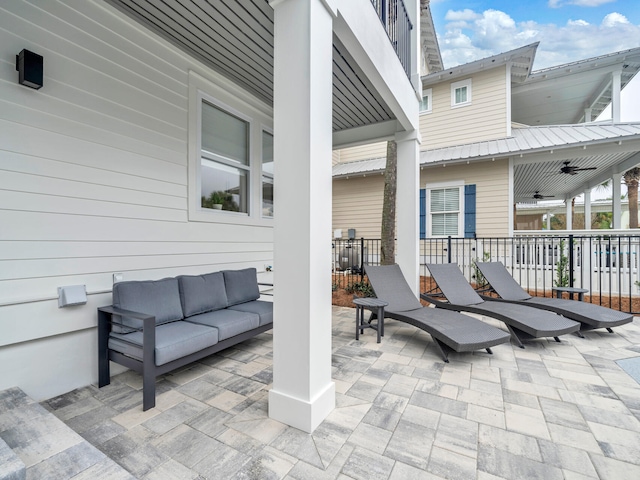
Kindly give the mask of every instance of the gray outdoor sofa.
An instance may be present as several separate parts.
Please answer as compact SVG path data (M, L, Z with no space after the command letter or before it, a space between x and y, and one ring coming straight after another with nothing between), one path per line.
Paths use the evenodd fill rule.
M110 360L143 374L143 411L155 407L155 380L158 376L222 350L271 329L273 320L273 303L261 300L255 268L240 270L230 270L195 276L182 276L153 281L130 281L115 283L113 289L113 305L98 308L99 388L110 383Z
M484 301L469 284L456 264L452 263L426 265L442 294L447 299L446 303L435 291L421 294L421 298L432 303L437 307L456 311L473 313L497 319L503 322L509 330L513 340L520 348L525 348L521 341L544 337L553 337L558 343L560 335L576 332L580 329L580 323L563 317L555 313L517 304Z

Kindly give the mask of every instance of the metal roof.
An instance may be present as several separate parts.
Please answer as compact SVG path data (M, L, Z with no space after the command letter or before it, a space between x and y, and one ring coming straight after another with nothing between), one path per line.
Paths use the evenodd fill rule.
M506 158L512 158L514 176L513 185L514 201L519 202L532 202L536 193L546 196L553 196L557 199L571 198L610 179L614 173L622 173L640 164L640 122L614 124L604 123L561 126L527 127L513 128L511 137L425 151L421 151L421 166L435 168L443 165L460 164ZM334 178L365 175L384 172L386 165L385 157L335 165L332 170ZM573 174L562 173L561 169L566 166L566 162L581 169Z
M338 178L352 176L362 176L372 172L384 172L386 165L386 157L379 158L343 163L334 165L332 174L334 178Z
M561 148L592 145L630 138L635 139L640 138L640 122L635 123L597 123L574 125L557 125L534 127L512 127L512 136L504 138L429 150L421 152L421 164L460 162L498 157L502 157Z

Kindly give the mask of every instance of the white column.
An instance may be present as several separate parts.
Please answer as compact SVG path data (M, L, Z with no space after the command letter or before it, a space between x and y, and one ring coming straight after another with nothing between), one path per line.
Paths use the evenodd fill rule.
M592 121L592 109L590 106L589 108L585 108L585 123L588 123Z
M331 296L332 142L332 45L333 17L324 0L275 0L270 3L274 8L274 149L276 186L275 190L274 273L273 386L269 393L269 416L274 419L310 433L321 423L335 406L335 386L331 378Z
M397 243L396 260L402 271L409 285L417 296L419 292L419 177L419 132L414 131L396 134L397 152L397 227L396 231Z
M591 189L587 189L584 193L584 215L585 221L584 225L585 230L591 230Z
M621 229L621 184L623 173L614 173L612 177L612 205L613 227L615 229Z
M549 231L551 230L551 212L552 211L548 210L546 216L546 230Z
M571 204L572 198L568 198L565 200L566 206L566 230L573 230L572 221L572 213Z
M621 71L613 71L612 74L612 94L611 105L612 121L615 123L620 122L621 104Z

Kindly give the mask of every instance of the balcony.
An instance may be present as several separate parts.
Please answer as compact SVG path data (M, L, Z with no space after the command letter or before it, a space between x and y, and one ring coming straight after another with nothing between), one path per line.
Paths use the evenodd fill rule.
M385 29L393 47L408 77L411 75L411 31L413 27L403 0L371 0L373 6Z

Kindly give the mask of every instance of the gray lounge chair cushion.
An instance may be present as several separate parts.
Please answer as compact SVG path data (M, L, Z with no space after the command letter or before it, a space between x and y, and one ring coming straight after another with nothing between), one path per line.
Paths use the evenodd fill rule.
M225 286L224 276L221 272L217 272L203 275L191 276L178 276L180 296L184 316L187 317L210 311L217 310L227 307L227 296Z
M183 319L178 282L177 278L166 278L161 280L151 281L127 281L114 284L113 289L113 303L115 307L155 316L157 326L158 325ZM126 317L121 317L122 324L128 327L141 328L143 322ZM128 331L115 325L112 331L122 333Z
M223 271L226 288L228 303L229 306L235 305L256 300L260 298L260 294L257 279L257 273L255 268L247 268L247 269Z
M214 345L219 341L219 333L217 329L183 321L177 321L157 326L156 331L155 365L159 366ZM143 359L142 347L143 343L143 334L140 330L132 333L123 334L111 333L108 344L109 348L139 360Z
M427 264L427 267L438 286L449 302L456 305L473 305L482 304L484 301L469 284L456 264L452 263L447 263L443 264Z
M218 337L220 341L224 340L258 327L260 322L259 316L254 313L244 312L228 309L224 309L200 314L192 317L188 317L186 321L201 325L205 325L209 327L215 327L218 331Z
M260 321L260 326L262 326L273 322L273 303L267 301L255 300L255 301L244 303L229 307L230 310L238 310L238 311L254 313L259 315Z
M509 273L501 262L478 262L476 265L489 284L504 300L515 301L527 300L532 298L515 280Z
M378 298L385 301L389 304L385 309L391 311L405 311L419 309L422 305L413 293L407 283L400 269L397 265L386 265L382 266L365 266L367 276L375 291Z

